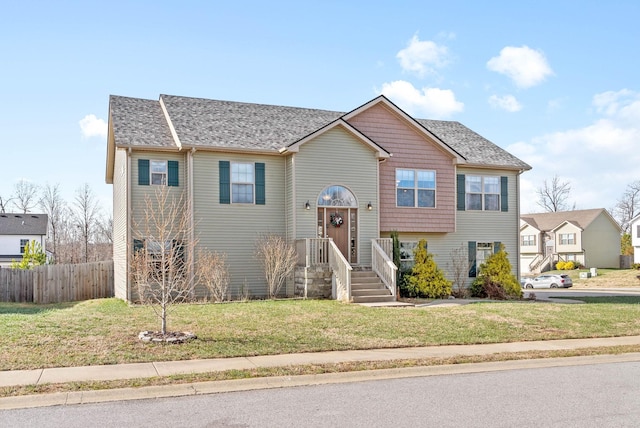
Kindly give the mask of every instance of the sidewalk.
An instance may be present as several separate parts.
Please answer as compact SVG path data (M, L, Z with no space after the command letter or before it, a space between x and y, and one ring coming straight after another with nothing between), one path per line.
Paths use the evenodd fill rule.
M560 350L627 345L640 345L640 336L627 336L610 338L555 340L471 345L430 346L426 347L381 349L289 354L264 356L159 362L61 368L51 368L32 370L0 371L0 387L3 387L89 381L105 381L166 376L182 374L254 369L260 367L279 367L314 364L335 364L347 362L370 361L380 361L486 355L495 353Z

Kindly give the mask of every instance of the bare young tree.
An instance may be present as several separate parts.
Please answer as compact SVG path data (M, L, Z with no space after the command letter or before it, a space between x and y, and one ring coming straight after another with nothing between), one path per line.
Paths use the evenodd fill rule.
M197 282L206 286L210 293L212 300L216 302L221 302L227 300L229 296L230 273L226 261L226 254L211 251L207 249L198 250L196 273Z
M74 203L76 224L80 231L82 239L82 245L85 263L89 262L90 242L96 226L96 222L99 214L99 208L98 203L88 183L85 183L83 186L77 189Z
M23 179L14 185L13 203L17 210L23 213L27 213L38 204L38 194L39 190L37 185Z
M1 196L0 197L0 213L6 213L6 210L11 206L9 205L12 201L12 198L5 198Z
M286 241L283 237L273 234L266 234L257 239L256 244L256 256L263 268L268 287L269 297L273 299L278 295L282 286L287 278L294 270L297 260L296 250L293 244Z
M450 259L448 263L448 267L452 277L453 293L456 297L463 298L469 296L469 291L466 287L466 281L469 275L469 271L473 263L469 261L468 253L468 249L463 243L460 247L453 249L450 253Z
M624 233L630 233L630 221L640 213L640 180L628 184L624 193L618 201L612 211L613 216L618 220Z
M537 191L538 199L537 204L543 208L547 212L552 212L567 211L575 208L575 203L573 204L573 208L570 208L568 199L571 193L571 184L567 181L561 181L557 174L550 181L544 180L542 187L538 188Z
M63 225L63 216L65 212L65 203L60 193L59 184L51 185L47 183L42 189L42 193L39 202L40 207L44 213L48 215L48 225L49 245L46 247L51 248L53 258L51 262L56 263L58 262L58 251L60 239L60 230Z
M160 320L162 336L168 336L167 319L172 305L189 300L192 295L194 280L190 267L196 243L194 238L188 205L181 196L175 196L167 186L158 186L154 193L145 197L142 214L135 219L134 248L134 255L131 265L132 279L137 289L140 302L150 305Z

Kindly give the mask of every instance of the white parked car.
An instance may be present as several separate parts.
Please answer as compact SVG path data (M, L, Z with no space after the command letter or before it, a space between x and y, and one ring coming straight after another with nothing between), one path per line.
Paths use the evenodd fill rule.
M521 286L524 288L568 288L573 286L572 281L569 275L563 274L543 274L539 276L534 278L523 278L521 281Z

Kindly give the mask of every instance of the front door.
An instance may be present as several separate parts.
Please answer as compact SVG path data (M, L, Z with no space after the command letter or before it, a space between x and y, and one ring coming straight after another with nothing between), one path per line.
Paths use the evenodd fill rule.
M357 208L331 207L320 207L318 210L318 237L332 238L338 248L349 263L357 263L357 232L356 228L357 222Z

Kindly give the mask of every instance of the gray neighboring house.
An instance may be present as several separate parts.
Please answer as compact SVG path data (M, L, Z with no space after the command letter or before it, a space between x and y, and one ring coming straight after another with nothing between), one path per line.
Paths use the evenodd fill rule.
M130 259L138 247L154 251L137 226L143 218L142 201L160 186L176 196L186 198L199 246L227 254L233 296L265 297L266 284L262 270L254 257L256 237L265 233L276 233L297 244L299 263L294 281L288 282L284 294L331 297L347 301L365 301L354 279L362 271L374 271L392 295L395 291L395 274L390 276L384 254L389 254L392 230L399 233L403 264L411 265L416 243L424 238L438 265L447 272L452 251L460 249L471 267L465 282L470 284L483 260L503 245L507 249L515 276L519 274L519 178L530 166L458 122L415 119L381 95L347 113L313 109L162 95L156 100L110 96L106 168L106 183L113 184L114 266L116 297L131 301L138 299L130 278ZM196 296L207 292L196 285Z
M48 220L48 216L45 214L0 213L0 267L9 267L14 260L18 261L22 260L24 249L27 243L34 240L41 244L44 251L46 251L45 242L47 234Z
M621 227L605 208L593 209L545 213L527 214L521 215L520 234L520 248L522 273L537 273L548 270L553 269L555 261L573 261L586 267L607 268L620 268L620 249Z

